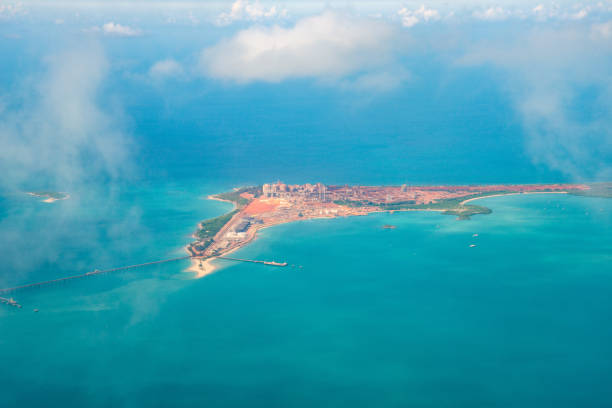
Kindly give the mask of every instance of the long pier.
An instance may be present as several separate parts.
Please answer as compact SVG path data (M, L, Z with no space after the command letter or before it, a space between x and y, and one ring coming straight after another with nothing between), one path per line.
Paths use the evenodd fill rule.
M181 260L191 258L191 256L183 256L181 257L167 259L120 267L103 270L96 270L77 275L69 276L50 280L26 284L10 288L0 289L0 293L7 293L25 289L50 285L55 283L59 283L63 282L102 274L143 267L152 265L159 264Z
M57 283L80 279L97 275L145 267L148 266L188 259L197 259L202 257L187 255L179 257L131 265L102 270L96 270L80 274L44 281L31 283L9 288L0 289L0 294L10 293L21 290L46 286ZM217 258L236 261L256 263L271 266L287 266L286 262L282 263L267 261L254 260L217 256ZM11 304L11 299L0 298L0 302L4 303Z
M284 267L288 265L286 261L281 263L273 261L252 260L248 259L235 258L231 257L217 256L218 259L230 260L233 261L246 262L262 264L270 266L275 266Z

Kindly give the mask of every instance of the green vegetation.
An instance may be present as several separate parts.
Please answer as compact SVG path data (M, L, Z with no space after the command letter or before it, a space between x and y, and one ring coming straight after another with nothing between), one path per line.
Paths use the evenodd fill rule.
M239 195L244 193L248 193L253 194L256 198L262 194L262 190L261 186L256 186L254 187L245 187L228 192L215 195L217 198L233 202L238 208L243 208L251 201Z
M448 215L454 215L463 220L469 219L472 215L483 214L489 214L493 211L488 208L481 206L467 204L461 206L461 202L475 198L483 198L494 195L515 193L517 191L501 190L473 194L460 197L440 200L434 203L422 204L415 204L414 201L408 201L378 204L370 201L335 200L335 204L357 208L366 206L377 207L383 210L404 210L408 209L423 210L442 210L442 213ZM595 197L608 197L612 198L612 183L608 182L606 183L597 183L589 184L590 190L569 190L568 193L580 196ZM537 192L551 192L556 190L548 189L542 189Z
M457 209L463 201L474 198L503 193L504 192L493 192L489 193L468 195L460 197L440 200L436 202L424 204L415 204L414 200L398 202L378 204L370 201L337 200L333 202L336 204L359 208L365 206L371 206L378 207L384 210L424 209L431 209L448 210Z
M197 251L201 252L205 250L211 243L212 245L213 240L214 239L210 238L203 241L201 241L192 245Z
M443 214L448 215L453 215L457 216L461 220L465 220L470 219L471 216L479 214L491 214L492 210L486 207L473 205L464 205L454 209L449 209L442 212Z
M262 195L262 190L261 186L256 186L254 187L243 187L229 192L218 194L214 197L224 200L231 201L236 205L236 209L226 214L207 220L201 222L196 235L200 241L196 247L197 250L202 251L212 244L214 236L229 222L232 217L236 214L251 201L239 195L246 193L252 194L256 197Z
M371 206L378 207L383 210L391 211L412 209L417 210L442 210L442 213L448 215L455 215L460 219L465 220L470 218L470 216L480 214L490 214L492 210L485 207L473 205L461 205L461 202L471 199L506 193L511 193L511 191L493 191L440 200L432 203L424 204L415 204L414 200L400 202L376 204L370 201L362 201L338 200L334 201L335 204L358 208L365 206Z
M363 201L341 200L334 200L333 203L339 205L351 207L356 208L362 207L368 205L376 205L374 204L369 202Z
M203 221L200 225L198 230L197 235L200 240L205 241L213 238L222 227L240 210L235 210L233 211L218 217Z

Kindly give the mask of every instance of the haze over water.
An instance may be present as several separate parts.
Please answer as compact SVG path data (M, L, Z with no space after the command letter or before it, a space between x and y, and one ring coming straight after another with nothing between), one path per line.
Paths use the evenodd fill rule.
M272 182L376 185L522 183L609 181L611 164L610 9L607 3L532 3L525 1L492 3L476 2L409 4L304 5L262 2L230 12L232 3L145 6L134 4L40 6L26 1L20 8L0 3L0 255L0 287L184 255L198 222L232 210L229 204L204 199L234 187ZM0 305L0 407L315 407L607 407L611 398L612 318L612 200L551 194L498 197L474 202L494 210L465 222L433 212L411 212L298 222L262 230L257 240L235 253L238 257L285 261L292 267L276 268L220 261L218 272L197 281L185 271L187 260L14 293L23 310ZM287 39L289 52L279 48L247 64L240 55ZM46 205L25 191L67 191L71 198ZM242 35L262 43L236 43ZM351 39L331 46L327 38Z

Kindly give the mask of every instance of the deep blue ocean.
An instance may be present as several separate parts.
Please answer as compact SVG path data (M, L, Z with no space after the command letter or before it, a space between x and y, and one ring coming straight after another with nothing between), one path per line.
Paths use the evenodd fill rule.
M612 400L612 200L556 195L503 196L479 201L494 213L464 221L432 212L412 212L294 223L266 229L236 256L287 261L293 267L279 268L224 262L216 273L196 281L185 271L187 260L14 293L23 309L0 306L0 407L393 407L609 407ZM564 182L572 180L525 153L525 132L500 79L492 69L453 67L422 50L407 60L414 79L385 96L359 95L309 80L240 85L198 79L151 85L140 77L161 54L189 60L195 50L219 40L202 33L190 42L165 37L163 32L154 38L107 39L104 48L112 65L96 101L103 109L120 104L121 130L132 138L132 170L118 179L96 177L74 184L59 184L42 175L0 192L0 287L183 255L198 221L228 212L232 206L205 197L235 187L281 180L289 183L320 182L331 184L435 184ZM0 41L0 53L14 57L0 67L1 95L18 95L21 73L34 78L45 69L39 58L59 48L56 33L46 35L22 33L24 40ZM71 199L47 204L24 193L30 190L68 191Z

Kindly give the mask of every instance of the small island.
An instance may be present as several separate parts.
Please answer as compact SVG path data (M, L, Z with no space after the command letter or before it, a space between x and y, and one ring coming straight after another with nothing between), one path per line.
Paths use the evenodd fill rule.
M28 192L28 194L34 197L43 198L42 202L48 203L52 203L59 200L66 200L71 196L67 193L63 192L40 191L35 192Z
M218 257L223 257L251 242L261 229L279 224L308 219L360 216L376 212L415 211L437 211L443 214L456 216L460 220L468 220L475 215L492 213L489 208L468 203L484 198L504 195L546 193L591 195L591 186L584 184L544 184L437 186L360 186L312 184L292 185L277 182L260 186L237 188L232 191L212 196L207 198L233 203L234 209L226 214L201 222L193 236L196 241L185 247L192 258L191 270L200 278L215 271L211 261ZM393 225L384 225L384 229L394 229Z

